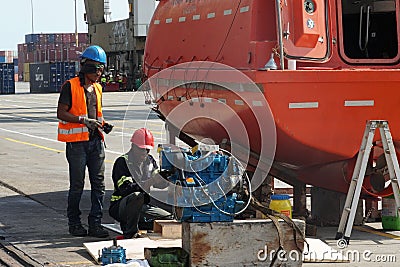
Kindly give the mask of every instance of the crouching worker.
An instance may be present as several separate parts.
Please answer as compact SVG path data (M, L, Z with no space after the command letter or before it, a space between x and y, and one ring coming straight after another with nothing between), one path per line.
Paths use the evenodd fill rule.
M160 208L150 205L150 196L145 192L149 192L150 187L164 188L168 186L168 182L165 181L154 185L153 175L157 172L158 167L156 161L149 153L150 149L154 148L154 139L152 134L147 128L142 128L135 131L131 139L131 148L127 153L117 158L114 164L112 172L112 177L114 185L114 191L112 195L109 211L110 216L119 222L123 235L117 239L126 239L140 237L139 230L139 226L147 225L155 219L172 219L172 215L168 212ZM135 181L141 181L140 185Z

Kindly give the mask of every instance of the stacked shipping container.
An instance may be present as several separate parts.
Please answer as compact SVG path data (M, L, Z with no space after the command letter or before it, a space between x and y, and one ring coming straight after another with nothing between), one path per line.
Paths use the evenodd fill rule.
M29 65L30 81L30 93L44 93L59 92L62 85L65 81L75 76L76 76L79 67L78 62L58 62L54 63L32 63Z
M42 64L40 68L43 69L51 69L56 68L55 72L61 80L70 75L65 76L64 73L71 73L67 70L64 70L64 67L54 67L53 63L60 63L60 66L64 66L71 63L75 66L79 59L79 55L89 46L88 42L87 33L78 33L77 37L74 33L60 33L58 34L29 34L25 36L25 43L21 44L18 44L18 80L21 81L31 82L31 92L41 92L38 87L33 89L34 85L39 85L36 81L37 77L32 77L31 69L30 65L34 63L37 64ZM60 88L50 88L42 84L40 88L44 90L43 92L56 92ZM46 80L46 85L51 86L57 86L60 84L54 81ZM48 75L42 78L50 78L50 71ZM62 80L61 83L65 81L66 80ZM46 63L49 66L45 66Z
M13 63L13 61L15 57L15 51L0 51L0 63Z

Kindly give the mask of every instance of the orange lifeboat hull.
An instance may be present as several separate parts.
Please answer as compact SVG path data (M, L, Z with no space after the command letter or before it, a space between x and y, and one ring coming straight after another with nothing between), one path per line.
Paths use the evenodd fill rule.
M270 1L251 0L235 1L228 0L192 1L173 0L160 2L151 22L144 57L144 72L147 77L151 77L160 71L184 62L199 61L212 61L222 63L235 68L243 73L258 85L272 113L276 130L276 150L271 173L275 176L340 192L347 192L355 161L361 142L367 120L388 120L396 148L400 138L400 118L397 111L400 103L400 64L383 65L382 60L375 66L368 64L352 66L343 61L336 46L336 39L332 38L328 40L328 34L316 40L316 49L300 48L300 52L309 51L306 55L312 57L314 51L319 60L299 60L296 70L261 70L277 46L275 4ZM248 136L251 155L249 170L256 165L260 151L261 138L251 108L236 104L237 96L227 91L205 89L195 93L191 90L193 95L214 99L225 98L227 104L243 121ZM222 143L226 140L241 144L246 142L239 133L232 138L222 125L229 125L233 119L229 114L222 114L217 110L209 110L210 114L219 117L220 121L203 118L197 118L187 122L180 130L196 139L211 138L218 143ZM158 111L166 118L183 101L178 96L187 95L187 88L175 88L174 94L156 97ZM337 35L335 2L331 2L331 23L326 23L331 35ZM195 104L187 108L195 114L196 110L207 109L208 103ZM329 42L329 49L324 50L321 39ZM307 43L307 37L298 37L298 43ZM375 142L381 137L376 133ZM371 156L371 161L375 158L380 155ZM370 189L367 183L365 189Z

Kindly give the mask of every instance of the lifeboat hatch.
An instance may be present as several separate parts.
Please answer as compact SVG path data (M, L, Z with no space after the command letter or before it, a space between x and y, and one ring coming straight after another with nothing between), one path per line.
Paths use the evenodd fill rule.
M325 0L286 0L284 1L280 1L281 3L282 41L284 48L284 53L287 58L306 61L310 60L315 61L324 61L329 57L330 47L327 18L327 9L328 7Z
M338 28L340 53L342 57L346 62L356 64L394 64L398 62L400 58L399 49L399 34L400 30L399 0L337 0L338 9Z

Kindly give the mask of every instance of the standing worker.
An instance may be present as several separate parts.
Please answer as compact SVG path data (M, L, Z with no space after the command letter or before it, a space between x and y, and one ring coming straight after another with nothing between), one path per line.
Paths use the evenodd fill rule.
M108 232L101 226L103 203L105 191L104 175L105 165L104 137L102 131L108 134L112 129L112 125L105 122L103 118L102 109L102 87L98 82L103 72L106 61L106 55L104 51L101 47L95 45L89 47L82 53L80 62L81 68L78 76L67 81L63 84L59 98L57 112L57 118L60 120L58 128L58 140L66 143L66 157L69 164L69 178L70 186L68 194L68 203L67 212L69 229L69 233L74 236L84 236L88 235L101 238L109 236ZM88 231L81 225L81 217L80 202L84 187L85 173L86 165L88 169L91 188L91 209L88 218L88 223L89 227Z
M160 208L149 204L150 196L145 192L149 192L151 186L158 188L164 188L168 186L168 181L161 179L156 179L155 175L158 173L158 167L156 161L149 153L150 149L154 148L154 139L152 134L147 128L142 128L135 131L131 139L131 148L127 153L121 156L115 161L112 172L112 177L114 185L114 191L112 195L109 211L110 216L119 222L124 235L117 238L120 239L126 239L140 237L139 230L140 225L142 229L148 227L150 222L151 226L154 219L172 219L172 215L168 212ZM140 181L139 185L136 181Z

